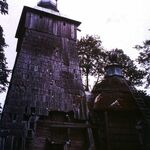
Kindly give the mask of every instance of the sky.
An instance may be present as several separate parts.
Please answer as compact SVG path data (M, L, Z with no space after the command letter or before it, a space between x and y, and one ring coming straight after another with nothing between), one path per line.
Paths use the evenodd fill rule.
M61 14L63 14L68 17L82 22L79 28L82 32L78 32L78 38L87 34L92 35L97 35L101 37L103 47L108 50L112 49L117 48L123 49L125 53L131 57L132 59L136 58L138 54L137 50L133 48L135 45L140 44L145 40L150 38L150 31L147 29L150 29L150 12L149 14L150 6L150 1L148 0L90 0L58 0L58 8ZM15 35L19 20L23 8L26 4L26 6L35 7L39 0L7 0L9 7L9 14L4 16L0 15L0 24L3 28L6 42L9 46L7 47L5 51L8 63L8 68L13 69L15 59L16 55L16 46L17 40L15 37ZM0 94L0 101L3 105L5 98L5 93Z

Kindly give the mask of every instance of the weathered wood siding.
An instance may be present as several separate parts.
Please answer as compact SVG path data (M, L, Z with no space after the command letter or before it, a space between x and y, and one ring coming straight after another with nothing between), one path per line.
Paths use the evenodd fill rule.
M136 114L132 112L127 112L111 111L109 112L101 113L101 115L99 115L99 127L98 131L94 131L95 133L95 140L99 149L106 150L106 149L109 150L131 150L135 149L137 150L141 150L142 146L144 146L140 143L140 139L138 130L136 129L137 123L138 117L137 119L137 114ZM105 113L107 113L107 119L105 114Z
M35 30L40 32L44 32L50 34L52 34L58 36L64 37L70 39L76 40L76 32L77 26L69 22L63 21L64 20L59 20L54 18L50 18L45 16L41 16L37 14L34 14L30 12L28 12L26 16L26 18L25 27L29 29Z
M54 127L50 128L48 127L51 123L46 120L41 123L37 121L40 116L48 116L50 112L62 112L62 114L68 112L73 112L73 117L78 120L84 120L85 118L84 94L77 53L75 48L76 40L76 25L70 21L65 21L60 17L52 17L44 16L31 12L27 12L26 15L24 24L25 30L24 34L19 37L17 52L18 52L13 72L11 81L6 100L2 120L2 127L9 130L4 137L5 142L8 134L16 138L15 143L19 143L17 137L21 138L21 146L18 150L42 150L46 149L45 146L46 139L52 138L56 141L67 141L66 136L68 132L68 128L60 128ZM72 128L70 132L73 143L73 145L70 150L80 149L85 150L86 137L81 134L86 131L86 126L83 130L79 128L75 134ZM13 140L9 139L10 145L13 147ZM18 145L13 148L8 148L11 150L17 150ZM63 124L61 117L57 120ZM56 118L55 117L50 121L55 121ZM6 150L7 148L2 149Z
M54 112L53 115L50 115L49 118L39 119L38 123L37 121L36 133L33 144L31 146L33 150L46 150L47 145L47 143L50 150L50 145L56 146L61 145L62 145L63 149L72 150L86 150L88 149L87 138L87 134L86 129L77 127L76 129L75 125L76 123L71 122L71 124L74 124L74 127L69 126L64 127L63 125L68 123L64 113L60 113ZM53 121L53 125L52 127L52 123ZM58 150L60 150L59 148Z
M135 149L137 150L140 149L140 145L138 132L136 128L136 121L137 117L131 113L129 112L112 112L108 114L108 129L109 134L110 146L112 150L119 150L121 148L122 150L126 150L126 149L130 150Z
M15 112L20 112L19 116L21 117L25 111L25 107L28 113L32 112L31 111L31 107L35 107L36 111L36 114L42 115L46 115L48 111L54 110L61 111L74 111L80 109L80 102L78 101L83 94L83 90L80 71L78 62L78 58L77 53L75 49L76 30L75 29L76 27L72 24L61 21L39 16L35 14L31 13L27 13L26 22L26 31L23 40L21 48L18 54L15 67L13 73L10 90L9 90L6 102L8 103L6 108L10 113Z

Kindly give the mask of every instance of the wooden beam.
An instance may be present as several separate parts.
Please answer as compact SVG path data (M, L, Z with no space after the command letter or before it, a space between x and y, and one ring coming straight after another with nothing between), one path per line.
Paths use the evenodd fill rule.
M47 126L48 127L54 127L69 128L95 128L97 127L89 124L83 123L75 123L65 122L51 121L47 121L43 120L45 121L38 121L39 127L41 123L42 124L43 124Z
M106 110L104 113L105 117L105 121L106 131L106 138L107 144L106 142L107 146L106 144L107 150L110 150L110 142L109 133L109 129L108 120L109 122L108 118L109 120L108 116L108 112Z

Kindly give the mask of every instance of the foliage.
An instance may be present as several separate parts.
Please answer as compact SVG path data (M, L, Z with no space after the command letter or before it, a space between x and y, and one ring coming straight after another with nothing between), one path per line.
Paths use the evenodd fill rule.
M139 96L140 97L144 100L145 104L149 107L147 108L150 108L150 95L147 94L146 91L140 90L138 90L137 93Z
M89 75L95 75L100 73L103 72L100 66L100 61L101 59L102 61L105 54L103 49L101 45L102 41L101 43L100 37L96 36L92 36L86 35L86 37L82 37L77 43L77 48L79 59L81 70L83 75L85 75L86 79L86 84L85 88L88 92L89 88ZM103 63L101 64L102 66L103 64Z
M8 5L6 1L7 0L0 0L0 10L1 14L8 14Z
M97 82L96 83L100 80L101 80L105 73L105 67L113 63L110 56L112 52L118 53L117 54L117 63L122 67L123 71L123 75L134 85L140 85L142 84L142 80L145 74L145 72L139 69L138 68L135 64L133 60L129 59L131 58L125 54L124 54L123 50L119 49L115 49L110 51L106 51L102 46L102 42L98 36L92 36L86 35L86 37L82 37L77 43L77 49L79 57L79 59L82 75L86 77L86 81L85 90L89 90L89 76L93 76L97 78Z
M6 58L4 52L4 47L8 46L6 45L3 33L3 29L0 25L0 92L2 92L6 90L6 86L8 85L8 81L7 79L10 72L10 70L8 70L7 65ZM8 5L6 1L7 0L0 0L0 13L3 15L8 14Z
M117 53L117 64L119 64L122 68L123 73L124 77L130 81L133 85L142 85L142 79L144 78L145 74L145 72L139 69L138 68L135 64L133 60L131 60L131 58L124 53L122 49L117 49L117 48L113 50L107 52L108 54L107 53L108 57L112 52L112 51L116 51L114 52ZM106 65L110 65L108 64L112 63L110 59L110 58L109 56L106 64Z
M4 47L5 47L7 46L5 42L5 40L3 36L3 30L1 26L0 27L0 92L6 91L5 90L8 83L8 80L7 79L10 72L10 70L8 70L7 65L7 64L4 52Z
M140 51L140 52L139 56L137 60L139 64L143 67L146 74L146 81L147 79L146 87L148 88L150 85L150 40L145 40L147 41L143 42L143 45L136 45L135 48Z

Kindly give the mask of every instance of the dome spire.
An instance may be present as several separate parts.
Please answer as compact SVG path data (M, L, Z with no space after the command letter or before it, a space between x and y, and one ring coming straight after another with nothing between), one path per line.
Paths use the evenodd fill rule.
M59 12L57 8L57 1L59 0L40 0L38 4L36 4L40 7L43 7L44 8L53 10Z

